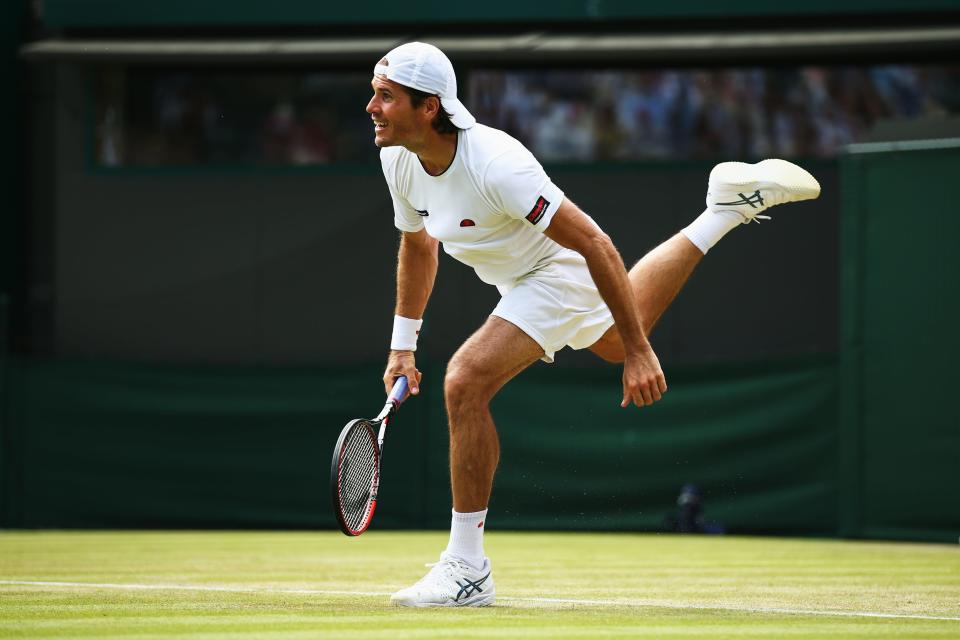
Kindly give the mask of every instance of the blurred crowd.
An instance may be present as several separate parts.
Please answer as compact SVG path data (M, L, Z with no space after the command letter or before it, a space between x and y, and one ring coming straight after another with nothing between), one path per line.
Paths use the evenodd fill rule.
M509 131L544 161L570 161L782 156L835 156L847 144L862 140L877 120L889 118L914 118L955 113L960 109L960 70L903 66L836 68L691 70L634 72L620 71L475 72L470 77L470 105L479 121Z
M254 73L239 75L197 72L159 73L143 72L125 74L118 72L101 82L98 136L99 162L107 166L270 165L291 166L375 160L370 121L362 109L369 97L369 80L352 74L317 73L291 74Z
M847 144L862 140L878 120L893 118L912 119L960 112L960 68L900 66L859 67L632 71L471 71L464 100L480 122L504 129L522 141L543 161L622 161L626 160L835 156ZM105 166L226 165L310 165L340 162L376 162L369 116L363 111L370 92L367 75L352 73L227 74L212 72L117 72L103 77L99 90L98 162Z

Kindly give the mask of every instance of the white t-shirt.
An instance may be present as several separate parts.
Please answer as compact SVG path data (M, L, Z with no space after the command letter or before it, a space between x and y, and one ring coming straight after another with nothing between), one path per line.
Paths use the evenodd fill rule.
M568 250L562 247L543 234L563 200L564 193L553 184L533 155L518 141L502 131L478 124L460 132L454 160L443 174L433 177L425 171L416 154L400 146L383 148L380 154L383 171L393 200L395 226L402 231L414 232L425 228L428 234L442 242L445 251L454 258L472 267L483 281L495 285L510 285L542 262Z

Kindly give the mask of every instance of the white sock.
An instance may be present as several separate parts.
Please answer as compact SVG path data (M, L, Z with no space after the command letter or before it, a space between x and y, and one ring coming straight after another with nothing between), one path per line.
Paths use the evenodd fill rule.
M482 511L467 513L459 513L453 509L450 538L445 554L454 556L465 561L478 569L482 568L484 562L483 539L487 509Z
M693 244L705 254L725 235L734 228L743 222L743 218L732 212L721 211L712 213L708 208L688 226L681 231Z

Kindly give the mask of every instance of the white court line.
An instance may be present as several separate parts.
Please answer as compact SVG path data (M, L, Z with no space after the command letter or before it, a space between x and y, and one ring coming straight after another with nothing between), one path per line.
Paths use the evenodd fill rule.
M910 619L960 622L960 617L854 611L816 610L777 608L743 607L731 605L682 604L657 602L652 600L612 600L540 598L496 596L501 601L542 604L562 604L596 606L615 606L702 610L719 610L752 613L798 615L858 617L894 619ZM0 580L0 585L7 585L134 590L175 590L213 592L341 596L388 597L390 592L372 592L331 590L248 588L199 585L67 582Z

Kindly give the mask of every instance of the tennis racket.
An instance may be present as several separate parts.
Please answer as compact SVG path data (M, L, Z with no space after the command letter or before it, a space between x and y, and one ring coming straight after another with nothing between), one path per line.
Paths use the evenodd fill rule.
M388 422L408 395L408 380L402 375L396 381L381 412L375 419L354 419L347 423L342 430L333 453L331 465L331 487L334 512L343 533L349 536L358 536L368 528L375 511L380 480L380 472L384 435Z

